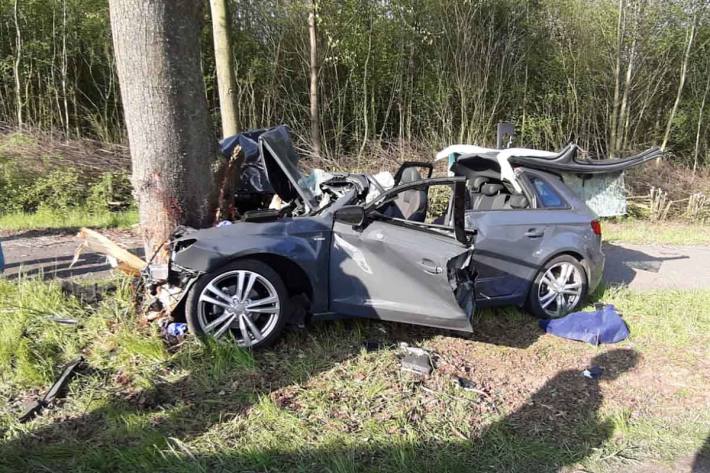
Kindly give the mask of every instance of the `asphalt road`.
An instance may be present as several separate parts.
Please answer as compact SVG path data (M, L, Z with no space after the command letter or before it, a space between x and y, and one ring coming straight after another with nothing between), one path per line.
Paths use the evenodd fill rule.
M606 264L604 278L608 285L626 285L635 290L710 288L710 247L650 246L615 243L605 244ZM41 275L46 278L104 278L110 275L111 269L102 255L84 251L75 265L69 267L80 242L71 232L52 234L33 232L1 236L6 262L5 277L16 278L18 274ZM142 254L140 239L132 232L115 230L102 232L128 249L138 254Z

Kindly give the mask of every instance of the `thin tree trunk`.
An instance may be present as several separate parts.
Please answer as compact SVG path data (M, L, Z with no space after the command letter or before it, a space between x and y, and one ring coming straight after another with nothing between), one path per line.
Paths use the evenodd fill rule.
M679 84L676 97L669 117L667 123L661 148L665 151L670 135L673 121L682 96L682 94L686 78L689 59L690 54L697 24L697 16L694 16L692 25L688 35L688 39L680 74ZM660 159L656 162L659 163Z
M152 254L170 235L177 225L204 227L213 223L217 197L217 188L213 169L217 153L200 68L200 39L203 3L199 0L110 0L109 5L117 69L131 154L133 174L132 179L139 208L141 228L147 255ZM165 261L167 254L162 252L158 254L158 261Z
M63 0L62 27L62 52L61 75L62 91L64 111L65 139L68 139L70 134L69 109L67 95L67 81L68 69L67 46L67 7L66 0Z
M620 86L621 64L621 58L625 28L625 0L619 0L618 12L617 35L617 52L616 63L614 71L614 94L613 98L609 140L608 147L608 153L611 157L616 153L615 146L617 141L616 132L617 134L618 113L620 106Z
M321 152L321 143L319 127L320 119L319 115L318 94L318 71L317 48L317 40L316 21L317 5L316 0L311 0L308 21L310 49L310 131L313 151L316 156L320 156Z
M699 147L702 127L703 115L708 93L710 89L710 74L707 75L706 83L702 100L698 115L698 122L696 131L696 135L694 148L693 161L693 175L695 175L698 165Z
M16 103L16 116L18 127L22 128L23 124L23 101L20 69L22 53L22 38L19 24L18 7L18 0L15 0L14 4L13 13L14 22L16 35L15 40L16 47L15 56L15 60L13 64L13 72L15 81Z
M232 55L229 14L227 0L210 0L216 71L218 86L221 119L223 136L227 137L234 135L238 132L238 121L235 97L236 89L233 55Z
M638 42L638 32L643 11L643 6L641 3L635 13L636 17L632 30L632 40L624 82L624 89L621 101L617 124L616 137L616 142L613 150L618 151L624 148L625 131L628 124L628 118L627 113L628 101L631 85L637 46Z

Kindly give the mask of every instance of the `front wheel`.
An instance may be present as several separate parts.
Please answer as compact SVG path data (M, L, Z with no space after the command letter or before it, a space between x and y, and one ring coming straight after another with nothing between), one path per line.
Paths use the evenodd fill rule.
M217 339L230 335L238 345L244 347L258 348L270 345L279 337L285 325L288 312L288 296L286 288L281 278L270 266L255 260L239 260L201 276L191 289L186 302L186 319L190 330L200 338L211 337Z
M579 308L586 297L588 288L586 272L578 260L568 255L561 255L547 262L539 271L531 287L528 302L528 309L537 317L547 319L561 317Z

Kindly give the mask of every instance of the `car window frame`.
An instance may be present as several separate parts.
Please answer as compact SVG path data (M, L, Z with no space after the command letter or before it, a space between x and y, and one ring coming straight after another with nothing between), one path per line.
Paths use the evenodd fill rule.
M369 218L428 233L451 238L463 244L470 244L475 231L465 228L465 212L462 194L465 190L466 177L453 177L442 177L423 179L396 186L382 194L364 207L366 215ZM434 185L449 185L452 189L452 197L455 207L460 206L461 219L459 229L454 217L451 225L434 224L422 222L417 222L400 218L387 216L377 210L381 206L391 201L402 192L423 187L428 188Z
M546 210L550 211L567 210L573 209L568 200L544 177L524 171L522 171L519 176L520 177L519 181L526 192L526 194L533 196L533 201L528 209L520 209L523 210ZM532 180L533 179L538 179L542 181L559 197L564 206L558 207L545 207L541 198Z

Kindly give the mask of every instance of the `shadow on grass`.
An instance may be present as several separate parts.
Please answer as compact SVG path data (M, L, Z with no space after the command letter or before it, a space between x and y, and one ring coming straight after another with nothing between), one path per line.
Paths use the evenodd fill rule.
M343 336L343 330L331 330L332 323L324 323L311 332L291 333L272 350L259 352L255 357L228 345L217 345L208 350L179 352L171 361L178 368L189 369L189 375L176 380L158 382L153 386L128 395L117 392L87 407L84 412L22 434L0 444L0 471L375 471L551 471L583 460L612 436L613 427L597 415L603 399L598 381L583 378L577 370L559 372L533 395L524 406L495 422L478 435L467 439L425 431L405 442L403 435L386 444L379 440L311 446L295 451L270 445L240 445L238 433L229 449L211 448L203 443L196 452L184 445L213 429L209 436L218 435L225 424L240 422L245 436L251 428L279 433L278 423L270 427L243 425L248 412L265 398L273 398L281 388L302 383L358 355L367 332L382 333L377 323L345 325L350 337ZM522 345L540 333L518 339L514 327L521 325L519 320L495 321L491 317L483 323L482 336L489 343ZM637 362L637 353L630 350L615 350L598 356L593 362L605 368L604 379L611 380L632 368ZM418 345L442 331L392 324L382 337L389 345L403 340ZM508 333L495 336L496 329Z

